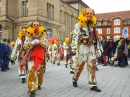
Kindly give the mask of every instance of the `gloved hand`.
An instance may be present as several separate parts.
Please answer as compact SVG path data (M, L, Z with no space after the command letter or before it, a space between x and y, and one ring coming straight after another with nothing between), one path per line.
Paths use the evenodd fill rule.
M40 41L37 39L33 39L35 40L32 40L31 44L35 45L39 43Z
M35 40L33 40L32 39L31 44L35 45Z
M40 41L37 39L35 39L35 43L38 44Z

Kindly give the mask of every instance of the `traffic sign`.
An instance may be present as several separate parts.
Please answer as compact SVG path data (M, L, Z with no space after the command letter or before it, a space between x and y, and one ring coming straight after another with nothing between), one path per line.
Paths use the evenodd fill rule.
M128 35L128 29L123 29L123 35Z

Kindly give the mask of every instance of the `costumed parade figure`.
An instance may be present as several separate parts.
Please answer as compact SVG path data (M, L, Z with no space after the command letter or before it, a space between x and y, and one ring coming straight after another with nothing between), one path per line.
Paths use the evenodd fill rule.
M27 49L26 48L27 52L21 61L19 65L21 66L22 65L28 64L28 73L27 71L28 79L28 92L30 93L30 97L35 97L35 92L38 90L36 89L41 90L41 86L43 82L44 71L45 67L44 69L45 59L45 49L48 45L48 43L45 39L44 41L43 38L45 35L46 34L45 29L41 26L40 26L39 22L35 21L33 21L31 26L27 28L26 36L29 38L29 43L25 45Z
M70 43L70 39L69 38L65 38L63 45L64 53L65 65L66 69L67 68L69 59L71 58L69 58L70 52L70 45L71 47Z
M53 63L54 65L57 59L57 62L58 60L57 65L60 65L60 46L61 42L58 37L55 41L54 39L54 42L52 46L52 55L53 59Z
M48 49L49 59L51 62L52 64L52 44L49 44Z
M72 77L73 85L74 87L78 87L78 86L77 82L83 69L85 64L86 64L87 69L88 73L88 83L91 88L91 90L98 91L96 92L101 92L101 90L97 87L96 74L96 53L95 49L94 40L97 36L96 30L95 28L96 22L96 18L93 14L93 13L92 9L88 8L87 9L83 9L78 18L78 23L76 23L74 30L71 36L72 36L72 51L74 48L78 50L74 51L76 52L76 56L74 60L76 63L74 67L75 71L74 69L74 76ZM78 46L77 47L77 48L74 47Z
M12 49L11 60L9 60L13 63L15 63L16 58L17 59L19 64L25 54L26 52L24 48L24 44L27 44L25 43L29 41L24 41L28 39L27 38L26 35L25 37L26 29L27 28L23 27L22 28L19 32L17 36L18 38L15 43L13 50ZM18 66L19 76L22 80L22 82L23 84L26 80L26 72L27 74L26 70L26 66Z

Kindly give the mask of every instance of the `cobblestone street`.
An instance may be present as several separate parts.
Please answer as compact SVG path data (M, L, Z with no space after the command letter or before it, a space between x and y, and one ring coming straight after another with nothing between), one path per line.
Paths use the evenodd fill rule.
M84 69L79 79L78 83L78 87L76 87L76 88L72 86L72 74L70 74L70 68L65 68L64 64L62 61L60 66L54 65L52 63L48 62L44 78L44 82L42 86L42 89L37 91L36 93L36 97L130 97L130 66L128 66L124 68L107 66L98 65L99 70L97 72L97 79L99 88L101 88L102 92L98 93L91 91L87 84L86 67ZM10 70L9 70L5 72L0 72L0 97L29 97L29 95L27 92L27 83L22 84L20 79L19 78L18 74L17 65L10 65Z

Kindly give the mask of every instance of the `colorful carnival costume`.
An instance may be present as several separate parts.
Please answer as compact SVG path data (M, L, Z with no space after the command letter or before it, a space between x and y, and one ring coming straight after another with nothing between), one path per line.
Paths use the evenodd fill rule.
M49 60L50 60L52 64L52 45L51 43L48 47Z
M70 45L71 47L70 43L70 39L69 38L65 38L63 45L64 53L65 65L66 69L67 67L70 53Z
M90 9L83 9L81 13L78 18L78 22L75 26L72 37L72 49L74 48L78 50L75 51L76 53L74 58L76 59L74 59L75 63L74 70L75 68L73 79L72 77L73 82L73 86L75 87L79 86L77 84L77 82L81 73L83 69L85 64L86 64L86 65L88 72L88 83L91 88L91 90L98 91L96 92L101 92L101 90L97 87L96 76L95 69L96 71L96 56L94 43L93 41L96 36L95 28L94 27L96 23L96 19L94 15L93 17L92 10Z
M52 46L52 57L53 63L54 65L57 59L57 65L60 65L60 46L61 42L58 37L54 42Z
M45 61L45 49L48 45L48 42L45 40L43 40L43 36L44 37L46 33L44 28L41 26L40 25L37 21L34 21L31 26L32 27L29 27L28 26L26 35L29 39L29 43L25 45L27 49L27 52L21 61L19 65L22 66L20 65L28 64L28 74L27 72L28 78L28 92L30 93L30 97L35 97L35 93L36 91L41 89L41 86L43 82L44 71L45 67L44 69Z
M20 62L22 59L22 58L26 52L24 48L24 44L27 44L25 43L29 41L27 41L28 39L25 35L26 29L24 26L19 32L17 36L18 36L18 38L15 43L13 50L12 49L11 60L10 61L15 63L16 58L18 61L19 64ZM26 66L18 66L19 76L22 80L22 82L23 84L26 80L26 75L27 71L26 70Z

